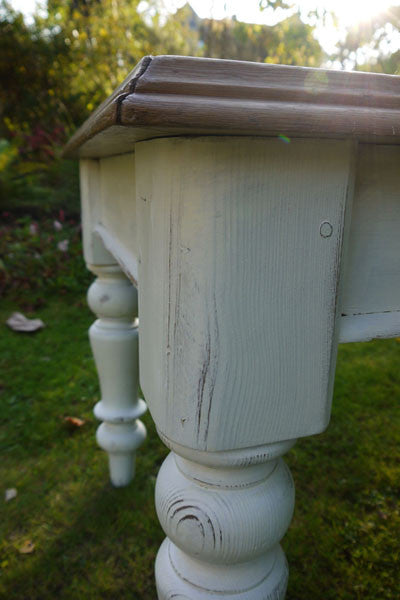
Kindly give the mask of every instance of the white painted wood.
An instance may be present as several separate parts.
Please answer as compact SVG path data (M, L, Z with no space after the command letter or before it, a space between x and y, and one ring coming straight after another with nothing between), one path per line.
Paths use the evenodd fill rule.
M132 153L123 155L100 159L100 196L98 200L99 216L97 223L93 224L93 228L101 238L108 249L118 261L133 280L137 282L137 231L135 215L136 211L135 172L135 155ZM123 239L123 247L119 241Z
M117 260L129 278L136 283L138 270L137 257L137 238L135 213L136 209L135 178L135 164L134 153L97 160L81 159L80 168L82 215L84 255L87 264L113 264Z
M385 124L370 106L370 98L339 86L313 104L304 101L304 85L292 85L302 72L280 66L277 89L274 74L252 108L259 117L238 128L237 109L250 99L234 97L249 74L249 63L227 66L227 62L192 63L197 75L192 82L180 63L193 59L146 58L129 82L90 121L77 141L92 155L107 158L81 161L84 251L91 269L100 276L89 291L89 303L99 317L89 332L103 392L94 414L104 421L97 434L100 445L109 453L112 482L123 486L133 477L135 448L144 440L145 431L138 418L146 406L137 399L137 330L133 327L136 293L120 269L135 283L140 279L141 347L141 381L161 438L173 450L162 467L156 485L156 510L167 537L156 559L158 600L284 600L288 574L287 564L279 543L290 523L294 502L293 480L281 457L294 444L295 438L321 432L328 424L338 341L347 342L400 335L400 146L356 146L340 139L340 135L372 140L389 140L395 133L388 111ZM145 134L136 128L141 118L149 137L160 135L156 121L171 135L192 131L205 134L217 107L216 133L259 133L260 118L270 119L272 127L263 133L278 133L291 121L299 136L336 135L337 141L292 139L289 145L278 139L220 137L149 140L133 144ZM342 134L330 118L337 98L341 97ZM392 80L385 80L392 105L397 107ZM110 126L109 132L90 139L94 132ZM300 126L296 110L308 113ZM350 218L355 173L356 177L354 208ZM252 74L251 85L261 91Z
M390 338L400 336L400 310L394 312L365 314L345 316L341 316L340 325L339 343L343 343L367 341L374 339Z
M345 316L340 322L339 342L364 341L376 338L394 337L398 335L400 303L400 236L396 234L400 229L400 204L397 196L400 185L400 150L398 146L368 145L359 145L354 205L344 286L342 311ZM81 160L81 186L83 225L84 251L87 262L102 264L113 263L116 258L129 278L136 283L138 275L138 256L136 219L128 216L134 214L135 208L132 193L135 182L133 153L100 160ZM362 320L358 316L375 314Z
M140 364L141 383L162 440L173 450L162 467L156 485L156 509L167 538L160 549L155 567L159 600L223 600L284 600L288 575L287 563L279 544L291 520L294 502L293 480L280 456L292 446L296 437L322 431L329 418L338 331L341 255L348 232L352 191L354 146L345 142L296 140L287 146L277 140L200 138L155 140L136 144L137 204L139 251L139 303L141 323Z
M120 238L110 232L102 225L97 225L94 229L94 234L100 238L105 248L110 252L126 275L133 283L137 287L138 260L136 255L129 251L127 245L120 243Z
M102 241L94 232L94 227L98 222L100 218L100 209L99 205L100 195L100 166L98 160L86 159L80 159L80 180L81 202L83 250L85 260L87 264L114 264L115 260L111 254L106 250Z
M400 311L400 146L362 145L359 148L349 247L346 259L346 271L343 296L342 311L346 316ZM374 334L375 324L368 335ZM397 335L395 326L392 336Z
M156 490L156 508L162 526L168 537L160 548L156 563L156 579L159 600L169 600L176 597L188 600L202 600L214 598L249 600L280 600L284 598L288 579L288 569L285 557L279 543L291 521L294 505L294 486L289 470L281 458L263 462L262 458L249 466L206 466L186 459L172 452L165 461L159 473Z
M94 411L97 418L103 421L97 432L98 443L109 454L110 475L113 485L118 487L127 485L134 477L135 467L135 451L144 440L146 435L145 425L137 418L147 410L144 401L138 398L138 333L134 321L137 311L137 291L125 276L117 264L105 266L87 265L98 277L88 290L88 304L99 319L90 327L89 334L100 382L101 400L96 405Z
M139 279L141 385L159 431L171 441L198 450L217 451L249 447L321 432L328 424L335 363L338 279L348 191L351 187L353 146L347 142L294 140L290 145L274 139L240 138L175 138L142 142L136 145L137 209L140 252Z
M288 440L272 444L253 446L249 448L233 449L229 451L217 452L201 451L190 448L171 441L158 431L163 443L181 457L205 466L237 468L244 467L273 460L278 457L288 452L295 444L297 440Z

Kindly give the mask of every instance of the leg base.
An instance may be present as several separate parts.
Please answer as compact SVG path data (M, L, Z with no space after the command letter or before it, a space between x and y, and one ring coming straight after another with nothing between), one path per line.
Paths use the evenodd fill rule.
M111 483L115 487L123 487L129 484L133 480L135 473L136 452L128 455L116 453L114 454L109 454L109 466Z
M181 552L167 537L163 543L158 553L155 566L158 598L160 600L220 600L284 600L288 581L288 568L285 556L279 544L267 554L247 563L239 563L231 565L221 565L206 563L191 558Z
M96 435L99 446L107 452L109 456L109 463L110 477L112 484L116 487L122 487L128 485L134 477L135 469L136 450L142 443L146 436L146 429L143 423L138 419L131 423L114 424L106 423L102 423L99 427Z

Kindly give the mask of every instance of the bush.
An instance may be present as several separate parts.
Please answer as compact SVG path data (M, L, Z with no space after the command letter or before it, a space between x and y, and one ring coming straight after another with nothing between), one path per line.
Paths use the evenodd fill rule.
M43 304L47 295L57 294L80 293L87 288L91 276L85 266L82 255L81 231L79 222L72 218L66 218L64 212L60 210L56 219L46 217L36 221L29 217L15 218L7 212L3 213L3 224L0 229L0 293L28 303L34 307Z
M76 161L69 161L61 159L62 146L55 141L46 145L42 142L47 137L44 131L37 127L35 134L15 136L11 141L0 139L0 210L11 213L16 217L28 214L36 218L45 216L49 217L58 211L67 208L68 214L77 219L79 215L79 182L78 165ZM46 161L44 156L46 150Z

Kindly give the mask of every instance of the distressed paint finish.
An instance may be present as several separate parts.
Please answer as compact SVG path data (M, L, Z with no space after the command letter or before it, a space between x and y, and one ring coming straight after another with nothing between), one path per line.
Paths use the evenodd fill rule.
M175 446L161 468L156 485L156 506L161 525L168 536L161 547L156 560L156 579L159 600L165 600L180 597L201 600L220 598L247 600L283 600L288 578L287 562L279 543L291 521L294 505L294 487L291 475L280 454L289 449L294 442L263 447L258 457L247 450L230 453L194 453L191 460L179 455ZM199 463L204 459L207 464Z
M397 191L400 185L400 171L397 167L400 160L400 149L394 146L360 144L358 148L358 155L349 247L347 252L341 317L339 329L339 342L345 343L379 338L396 337L400 334L399 244L400 212ZM138 276L138 235L135 218L124 218L135 212L135 196L131 193L135 186L135 155L131 153L100 160L81 159L81 190L84 237L84 252L88 263L113 264L116 259L131 280L136 284Z
M80 186L81 206L83 251L84 257L87 264L111 265L115 263L115 258L108 252L99 236L95 232L95 227L101 220L100 200L101 196L100 171L100 164L98 160L86 159L80 159Z
M141 322L140 371L141 385L160 434L172 451L161 468L156 485L156 511L167 537L156 560L156 579L159 600L188 599L284 600L289 570L280 543L291 521L294 504L294 484L281 455L293 445L295 438L322 431L329 418L338 333L341 258L348 232L353 185L354 145L346 142L296 140L287 146L278 140L231 138L157 139L136 144L137 215L139 243L139 306Z
M139 247L140 245L139 298L141 325L141 385L158 429L169 440L198 450L219 451L247 447L305 436L322 431L328 424L337 344L337 302L340 265L348 199L352 184L353 146L347 142L295 140L288 146L279 140L232 138L173 139L139 142L136 147Z
M137 397L138 387L138 334L134 319L137 314L137 292L121 270L118 265L98 266L89 265L91 269L98 277L88 290L88 303L93 312L97 314L98 318L88 331L99 377L101 392L101 400L96 405L94 411L97 418L103 421L97 432L97 442L109 454L110 475L113 485L117 487L125 486L133 479L135 470L135 452L146 436L146 431L142 422L138 419L146 410L145 402Z
M323 431L329 419L337 343L399 335L400 249L398 93L400 78L384 75L338 72L222 60L163 56L145 58L72 139L65 153L81 157L84 252L88 265L99 277L89 293L89 302L99 318L90 331L103 394L95 413L106 422L99 429L99 443L110 452L112 479L118 485L126 484L132 474L132 455L144 435L137 417L144 407L137 399L137 334L132 324L136 296L116 262L132 282L139 282L141 383L162 440L172 451L161 469L156 488L156 510L167 537L156 559L158 600L284 600L289 569L279 543L291 521L294 499L293 481L281 457L300 437ZM171 138L193 134L222 136ZM354 208L351 213L355 177Z
M87 264L115 264L116 258L126 274L137 285L137 235L135 218L126 218L126 215L135 215L136 209L135 176L135 157L133 152L127 154L98 160L80 159L80 175L84 255Z
M111 482L118 487L126 485L134 478L136 449L144 441L146 434L144 426L138 418L147 409L144 401L138 398L138 333L136 320L137 314L137 292L116 261L123 262L120 258L116 260L114 237L106 232L104 238L112 237L107 248L100 233L105 221L115 235L127 204L135 211L134 154L113 159L93 160L80 160L80 170L84 257L90 270L98 277L88 290L88 305L99 318L91 327L89 334L100 382L101 400L94 409L96 417L103 421L97 432L97 443L108 452ZM124 269L134 281L135 263L128 252ZM135 243L135 220L126 220L132 224L125 227L124 233L130 234L131 243ZM108 218L111 213L113 220Z

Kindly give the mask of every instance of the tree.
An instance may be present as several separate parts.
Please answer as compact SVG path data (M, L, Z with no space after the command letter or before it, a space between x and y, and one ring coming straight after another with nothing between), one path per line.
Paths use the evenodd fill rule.
M71 181L78 182L75 166L68 170L60 158L62 146L67 138L120 83L144 54L178 54L316 66L320 64L323 54L320 46L313 36L313 28L303 23L297 13L271 27L242 23L234 19L200 20L188 4L171 16L164 11L160 0L149 0L146 9L139 9L140 0L48 0L47 12L36 11L32 24L27 24L20 13L13 10L7 0L0 0L0 77L3 84L0 88L0 196L9 204L33 198L37 201L56 197L64 203L66 190L71 190ZM261 8L289 8L283 0L267 0L260 2Z
M0 88L0 199L4 206L17 203L46 204L46 199L51 199L51 204L63 203L70 189L76 190L77 174L74 164L69 168L61 160L61 149L66 140L91 112L122 80L143 54L153 53L157 37L137 9L139 1L105 0L50 0L47 14L35 13L33 24L27 25L22 16L3 0L0 10L0 76L3 84Z
M400 32L400 6L394 6L365 21L359 23L348 30L344 40L339 45L338 52L333 58L340 61L344 68L350 66L356 70L371 71L392 74L400 74L400 52L399 48Z
M302 22L299 13L295 13L274 26L270 26L240 22L234 17L220 20L208 19L201 20L187 3L167 20L170 29L174 29L177 22L186 23L192 33L197 31L198 41L194 47L193 54L216 58L220 58L295 65L312 66L320 66L324 55L320 45L313 35L313 27ZM267 7L288 9L289 5L281 1L261 3L263 9Z

